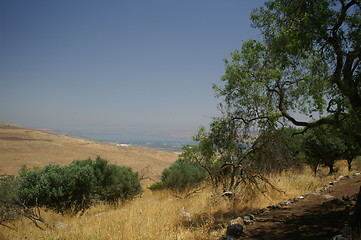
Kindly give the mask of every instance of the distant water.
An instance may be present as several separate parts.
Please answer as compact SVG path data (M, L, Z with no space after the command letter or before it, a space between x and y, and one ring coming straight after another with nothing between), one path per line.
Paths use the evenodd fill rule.
M130 145L137 146L143 146L155 149L167 151L182 151L183 146L192 144L196 143L190 139L186 138L174 138L161 136L149 135L142 136L140 135L111 134L88 133L74 133L81 137L89 139L100 142L110 142L116 144L120 146Z

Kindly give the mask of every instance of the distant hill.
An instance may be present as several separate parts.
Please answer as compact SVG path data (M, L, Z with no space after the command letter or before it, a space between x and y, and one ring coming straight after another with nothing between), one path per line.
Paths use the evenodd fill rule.
M167 167L178 158L176 153L156 150L143 147L133 146L119 146L107 143L100 143L80 138L66 136L42 130L38 130L21 127L10 123L0 122L0 174L16 174L23 164L29 167L42 167L48 164L52 164L65 165L70 163L74 160L80 160L90 158L94 159L98 155L106 159L111 163L130 167L139 172L143 169L148 168L142 172L148 177L158 180L163 169ZM150 183L149 180L144 183Z

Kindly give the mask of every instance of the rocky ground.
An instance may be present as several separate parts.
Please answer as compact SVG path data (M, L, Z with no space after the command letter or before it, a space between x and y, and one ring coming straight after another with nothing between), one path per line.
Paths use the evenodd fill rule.
M347 235L349 230L348 226L361 184L361 176L357 174L353 176L340 177L338 180L330 183L324 189L303 196L299 196L282 203L259 210L247 216L243 216L242 222L243 232L240 239L258 240L267 239L277 239L282 240L297 239L320 240L325 239L330 240L339 234L339 239L343 239L340 234ZM226 237L223 239L238 239L236 238Z

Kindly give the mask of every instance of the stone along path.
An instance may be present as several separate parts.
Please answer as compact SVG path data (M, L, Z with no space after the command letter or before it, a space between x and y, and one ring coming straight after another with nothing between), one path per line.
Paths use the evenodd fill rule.
M361 176L358 175L350 177L343 177L336 181L332 182L321 191L292 199L285 203L278 204L274 206L258 211L254 223L244 228L244 232L241 239L257 240L268 239L277 239L281 240L285 239L315 239L319 240L326 239L330 240L333 237L341 233L342 229L347 225L351 213L356 200L356 197L361 185Z

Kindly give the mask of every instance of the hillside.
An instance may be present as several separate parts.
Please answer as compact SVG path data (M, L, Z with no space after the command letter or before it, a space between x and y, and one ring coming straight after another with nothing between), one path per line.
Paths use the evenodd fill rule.
M77 159L81 159L94 158L98 155L106 159L111 163L130 167L139 172L148 166L145 176L155 179L159 179L162 170L168 166L177 159L177 154L172 152L168 152L135 146L124 147L118 146L108 143L100 143L83 139L54 134L44 131L26 128L3 122L0 122L0 174L16 174L23 164L29 167L41 167L50 164L54 164L65 165ZM149 183L149 180L143 183Z

